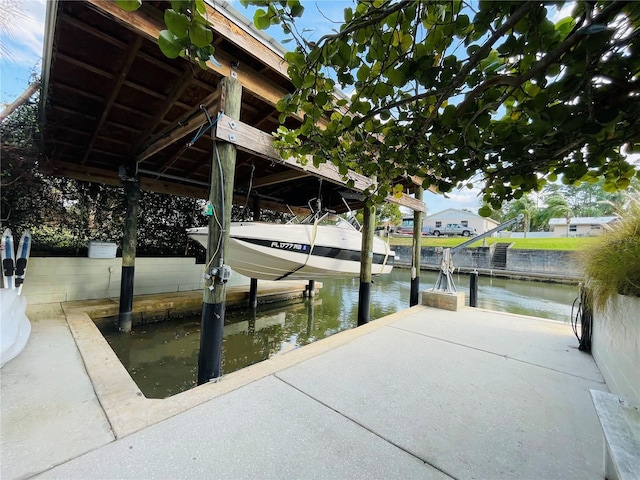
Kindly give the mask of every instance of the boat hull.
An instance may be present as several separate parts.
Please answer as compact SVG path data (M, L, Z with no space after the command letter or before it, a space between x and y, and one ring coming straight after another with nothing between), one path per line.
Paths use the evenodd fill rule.
M229 241L224 260L234 271L251 278L266 280L313 280L326 278L359 276L360 271L360 252L362 237L360 233L354 229L312 224L272 224L260 222L239 222L231 224ZM378 238L374 238L372 274L377 275L390 273L393 266L394 254L385 242ZM206 247L208 228L189 229L188 236Z

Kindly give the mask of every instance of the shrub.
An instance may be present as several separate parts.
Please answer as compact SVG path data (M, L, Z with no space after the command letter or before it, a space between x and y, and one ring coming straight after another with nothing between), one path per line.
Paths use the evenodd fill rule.
M620 220L607 229L594 245L580 253L580 257L583 264L588 288L590 289L593 305L596 310L602 311L609 299L618 294L630 296L640 296L640 191L636 190L629 197L629 202L625 209L620 212Z

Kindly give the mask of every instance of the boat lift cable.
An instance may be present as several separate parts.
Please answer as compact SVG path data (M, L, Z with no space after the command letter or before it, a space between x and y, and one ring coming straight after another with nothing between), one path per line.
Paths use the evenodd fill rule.
M579 343L579 350L587 352L591 352L593 313L590 305L588 292L585 286L581 283L579 287L578 297L573 302L571 314L571 322L574 333ZM578 333L578 323L580 326L580 333Z
M201 104L200 108L206 116L207 122L200 126L193 138L183 146L173 158L171 162L163 168L162 172L156 172L156 179L164 175L164 172L174 163L178 160L187 149L191 147L205 134L212 129L215 124L224 116L224 112L221 112L215 120L212 120L205 106ZM136 161L136 175L139 170L138 168L140 161ZM170 130L164 135L159 138L162 138L172 131ZM188 118L191 119L197 112L193 114ZM215 138L212 133L212 139L215 143ZM175 128L181 125L179 121Z
M387 237L387 241L385 243L385 255L382 263L380 268L380 272L382 272L387 263L391 250L390 249L389 237Z
M191 141L186 144L187 148L192 146L204 135L212 129L215 125L223 116L225 112L221 112L215 120L213 121L204 105L200 105L200 108L204 113L208 122L202 125L201 125ZM212 131L211 137L215 143L215 136Z
M242 216L245 217L245 212L246 212L251 193L252 189L253 177L254 179L255 166L253 162L252 163L252 167L249 184L249 188L247 193L246 200L245 204L243 208ZM255 218L254 221L256 220Z
M308 204L312 212L311 216L312 214L314 220L311 238L310 240L309 249L305 262L294 269L277 278L276 277L276 281L282 280L296 272L306 266L311 258L312 253L314 249L317 236L318 224L324 217L321 213L320 209L321 207L321 202L319 198L313 198L308 201ZM316 199L316 212L312 209L311 202Z
M218 238L218 243L215 252L211 254L208 262L205 267L205 278L208 274L210 278L214 277L215 275L211 266L216 256L220 251L219 263L217 271L220 274L224 264L224 236L226 231L225 218L225 211L224 188L220 188L220 197L222 213L222 222L218 217L215 207L213 210L213 216L220 229L220 234ZM211 135L213 143L212 162L215 158L218 168L221 185L224 185L224 176L217 143L213 132L212 130ZM211 286L215 288L216 281L213 281ZM222 112L216 121L216 122L222 117ZM210 118L207 113L207 117L210 121Z
M224 263L224 244L223 239L226 231L225 218L225 209L224 188L220 188L220 196L222 211L222 222L218 221L218 226L219 224L221 230L220 235L220 258L219 267L222 267ZM215 155L217 162L221 184L224 185L224 176L220 158L219 154L218 145L214 139L214 149ZM212 138L214 138L214 135L212 131Z
M318 223L322 217L316 216L314 220L311 242L310 242L308 255L307 256L305 262L294 269L275 279L277 281L284 279L303 268L307 265L311 257L314 248L317 235Z

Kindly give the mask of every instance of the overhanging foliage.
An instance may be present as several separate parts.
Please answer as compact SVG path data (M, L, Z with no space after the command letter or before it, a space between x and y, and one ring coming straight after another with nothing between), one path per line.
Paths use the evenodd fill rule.
M285 56L296 92L280 101L281 123L292 112L304 112L304 123L297 129L280 126L278 146L283 156L312 157L315 164L331 160L344 173L348 168L379 179L378 200L394 190L393 179L405 173L425 177L424 186L436 185L441 192L482 180L485 204L498 208L502 202L542 188L546 182L561 177L566 184L603 179L606 191L626 188L638 170L623 154L640 151L640 77L640 2L576 2L571 16L552 21L552 15L564 2L514 1L487 2L439 1L359 1L354 8L346 8L340 30L309 43L297 29L296 20L304 11L298 0L274 2L243 0L245 4L260 5L253 18L259 29L278 23L296 40L297 48ZM333 94L338 85L343 91L353 91L349 101ZM320 117L329 118L325 128L317 127ZM479 213L490 214L488 206Z

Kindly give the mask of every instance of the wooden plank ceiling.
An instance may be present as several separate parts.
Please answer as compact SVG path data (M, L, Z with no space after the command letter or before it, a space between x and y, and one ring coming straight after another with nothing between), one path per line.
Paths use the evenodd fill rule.
M275 103L292 89L281 55L264 41L260 40L227 9L210 7L218 65L211 64L208 72L182 58L172 60L164 57L156 43L158 32L163 28L162 17L170 2L145 2L140 10L129 14L107 0L53 2L49 5L43 73L42 118L46 160L42 165L44 171L57 175L115 185L121 185L121 165L137 171L142 189L178 195L207 198L215 128L198 137L199 131L219 115L217 84L223 76L235 76L243 85L240 126L265 138L279 126ZM340 193L346 190L340 179L319 169L308 169L272 158L274 153L239 147L234 188L236 203L247 204L247 196L259 197L262 208L301 211L311 198L321 195L325 207L341 212L345 210ZM398 202L422 211L424 205L406 196ZM289 118L289 126L296 126L297 119ZM351 208L358 208L358 202L350 201Z

